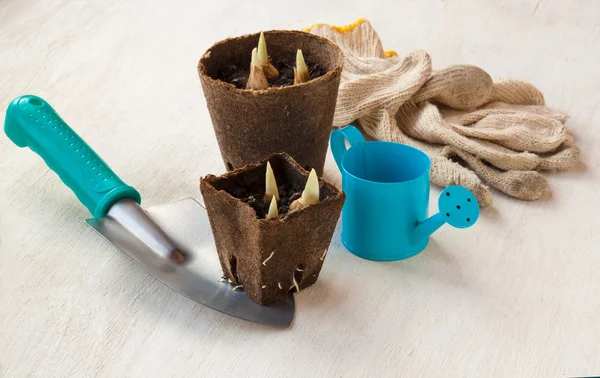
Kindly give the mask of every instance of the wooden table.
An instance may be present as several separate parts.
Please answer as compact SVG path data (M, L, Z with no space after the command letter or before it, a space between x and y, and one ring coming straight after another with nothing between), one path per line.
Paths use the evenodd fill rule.
M571 113L570 125L587 168L548 175L554 192L552 199L534 203L516 201L496 192L494 206L484 211L479 223L467 232L445 227L435 234L427 250L414 258L394 263L373 263L345 252L336 235L318 284L298 295L294 327L282 332L222 315L184 298L150 277L82 223L88 212L36 155L0 136L0 377L285 377L504 376L508 377L600 375L600 246L600 176L600 2L594 1L424 1L309 1L289 3L260 1L59 1L1 0L0 5L0 104L3 110L16 95L35 94L45 97L121 176L142 193L146 206L190 196L199 199L198 179L202 175L224 171L196 71L197 60L213 41L263 29L299 29L319 21L343 25L363 16L372 22L388 48L406 54L419 47L430 53L437 68L458 62L481 66L491 74L529 80L544 92L548 103ZM329 155L325 178L339 184L340 177Z

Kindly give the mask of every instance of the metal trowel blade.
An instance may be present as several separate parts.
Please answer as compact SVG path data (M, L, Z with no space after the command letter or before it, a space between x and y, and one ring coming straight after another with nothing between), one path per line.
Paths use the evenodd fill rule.
M234 285L220 280L222 271L218 258L206 210L194 199L190 198L149 208L145 211L165 232L186 257L186 263L180 264L165 258L160 258L147 246L117 222L110 218L92 219L85 220L90 226L144 269L168 286L192 300L220 312L255 323L285 328L289 327L293 320L295 311L294 295L290 292L286 299L268 306L262 306L251 300L243 290L233 290Z

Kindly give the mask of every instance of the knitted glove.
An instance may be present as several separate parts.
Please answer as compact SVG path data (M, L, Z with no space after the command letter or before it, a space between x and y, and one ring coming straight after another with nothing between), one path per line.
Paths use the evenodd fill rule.
M550 191L546 178L538 171L553 169L567 169L577 164L579 152L565 126L568 115L546 107L542 93L529 83L515 80L493 80L486 72L477 67L466 65L454 65L438 71L432 69L431 59L426 52L418 50L403 58L392 52L383 50L382 43L369 22L362 19L351 25L342 27L319 24L305 30L332 40L341 48L345 56L345 61L336 108L333 127L342 127L356 121L371 138L411 145L424 151L432 159L431 182L437 186L459 185L467 187L476 195L481 206L488 206L492 201L492 195L486 183L511 196L526 200L536 200Z

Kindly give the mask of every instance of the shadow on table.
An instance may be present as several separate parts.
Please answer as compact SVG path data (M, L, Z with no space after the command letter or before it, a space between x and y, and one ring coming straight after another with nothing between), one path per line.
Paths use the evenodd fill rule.
M402 312L402 303L395 303L398 294L409 290L415 290L415 285L429 285L431 290L440 285L445 286L464 287L465 283L456 256L462 251L450 251L432 238L427 248L419 254L406 260L390 262L379 262L366 260L353 255L339 246L331 246L336 250L326 259L326 265L317 283L296 295L296 313L294 322L288 330L305 327L297 322L305 319L313 324L315 318L340 318L339 314L343 313L344 323L365 322L364 315L372 310L367 308L357 311L353 306L363 301L386 302L392 300ZM241 334L267 334L285 332L285 330L253 323L220 313L189 300L151 277L147 277L145 281L148 293L136 296L127 306L138 308L131 310L153 313L155 317L171 317L170 322L178 322L180 326L205 337L207 332L225 332L232 337L237 331ZM365 284L365 280L376 281L377 285ZM139 275L147 274L140 270Z

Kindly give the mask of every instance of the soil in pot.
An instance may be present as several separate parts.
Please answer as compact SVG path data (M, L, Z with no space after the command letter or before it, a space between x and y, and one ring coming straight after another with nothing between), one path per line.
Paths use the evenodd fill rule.
M295 65L295 56L285 56L273 59L272 63L279 72L279 76L274 78L268 79L269 85L273 87L280 87L293 85L294 79L294 74L293 69ZM226 82L234 85L239 89L245 89L249 74L249 67L244 66L240 66L233 64L229 64L222 68L218 75L219 79ZM311 80L315 79L325 74L327 71L317 63L312 63L310 59L305 55L305 60L308 67Z
M264 201L265 183L265 171L263 167L248 170L242 180L235 180L232 182L223 183L220 189L224 190L236 198L249 205L255 210L258 219L264 219L268 212L270 201ZM306 184L306 177L302 176L278 159L272 159L272 164L278 188L280 200L278 202L278 208L279 216L282 217L289 212L289 207L292 202L300 197ZM323 186L320 191L320 201L335 194L327 186Z

